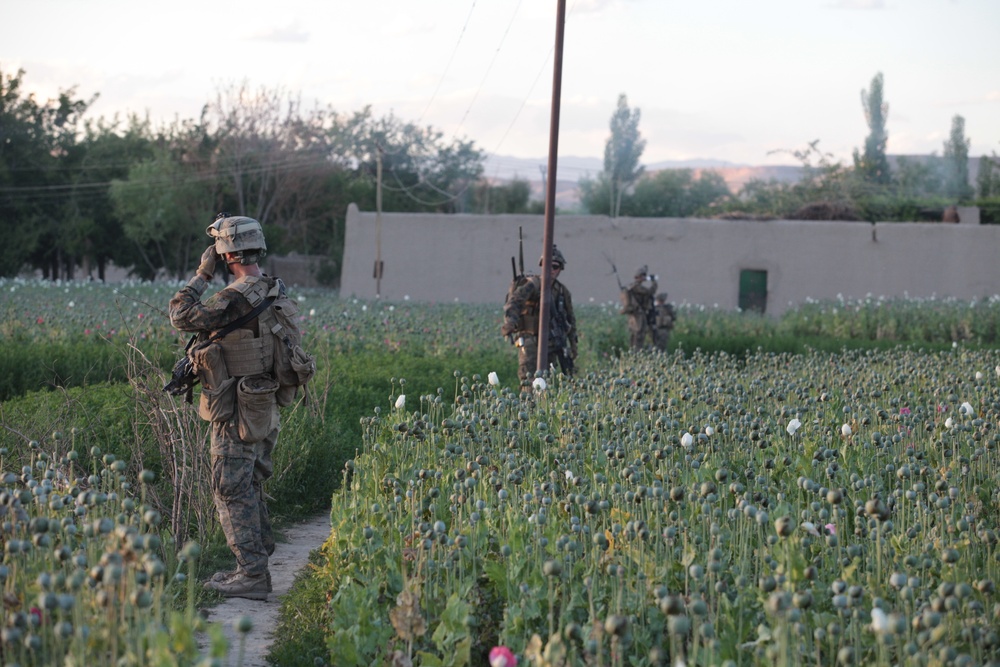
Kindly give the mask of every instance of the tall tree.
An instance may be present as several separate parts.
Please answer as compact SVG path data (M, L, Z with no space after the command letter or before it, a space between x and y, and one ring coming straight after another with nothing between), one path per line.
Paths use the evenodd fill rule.
M637 182L644 172L644 168L639 163L646 144L639 131L641 112L638 108L634 109L629 108L626 95L622 93L619 97L616 109L610 120L611 135L605 147L604 162L604 174L608 187L610 217L618 217L621 209L622 198L630 187Z
M83 116L92 102L75 99L75 88L60 91L57 98L39 104L33 94L24 95L21 90L24 71L19 69L15 75L5 75L0 71L0 201L0 231L6 240L0 251L0 275L15 275L27 265L41 269L46 277L71 277L76 258L75 235L71 231L74 209L71 195L79 175L75 161L79 155L79 130Z
M950 197L959 202L969 200L973 195L973 189L969 182L968 159L970 140L965 137L965 122L963 116L955 115L952 120L951 130L949 140L944 143L945 179L945 193Z
M883 98L883 76L880 71L872 80L870 90L861 90L861 99L866 121L870 131L866 140L863 154L859 154L858 150L853 151L855 167L864 181L872 184L883 185L890 183L890 171L886 154L887 134L886 125L889 107Z
M994 169L1000 166L1000 162L994 153L993 159L984 155L980 157L977 176L977 180L978 194L981 199L985 199L1000 195L1000 173L995 173Z

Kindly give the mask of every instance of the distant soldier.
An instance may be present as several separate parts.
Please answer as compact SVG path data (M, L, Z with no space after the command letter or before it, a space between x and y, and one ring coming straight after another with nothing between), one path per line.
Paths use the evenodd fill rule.
M676 312L673 306L667 300L668 294L664 292L657 294L654 305L655 319L653 330L654 341L657 348L662 351L666 351L669 341L670 335L676 320Z
M649 275L647 266L643 265L636 271L633 282L627 287L623 288L621 296L622 304L621 314L627 315L630 335L630 345L632 350L636 351L641 349L647 345L647 338L653 343L654 297L657 287L656 276Z
M541 289L541 276L529 275L516 279L508 293L504 307L504 322L501 329L503 335L509 337L519 350L519 378L523 381L531 381L537 369L537 355ZM551 293L552 301L549 306L549 323L548 342L549 358L553 364L557 362L563 374L571 376L574 370L574 361L577 356L577 331L570 290L557 279L566 264L564 255L553 245L550 272L552 282Z

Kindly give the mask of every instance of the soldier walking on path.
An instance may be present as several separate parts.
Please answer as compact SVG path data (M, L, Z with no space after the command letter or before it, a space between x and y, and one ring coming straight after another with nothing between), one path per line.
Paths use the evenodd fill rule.
M627 315L630 335L630 346L633 351L639 350L646 346L647 337L653 344L653 314L654 297L657 287L656 276L649 275L647 266L643 265L636 271L633 282L622 290L622 305L621 314Z
M504 307L504 322L501 328L501 334L508 338L518 347L519 367L518 373L521 381L531 382L537 369L537 358L541 287L541 276L529 275L517 278L508 293ZM564 375L572 376L577 355L577 330L570 292L566 286L557 279L566 265L565 258L557 248L553 245L550 269L552 281L552 302L549 308L549 355L552 366L556 362Z
M666 351L669 343L669 339L676 320L676 312L672 304L667 301L668 294L665 292L657 294L654 305L655 317L653 332L655 345L660 351Z

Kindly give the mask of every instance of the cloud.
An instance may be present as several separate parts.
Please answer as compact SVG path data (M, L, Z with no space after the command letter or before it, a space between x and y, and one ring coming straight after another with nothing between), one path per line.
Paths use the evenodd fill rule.
M310 36L309 32L301 29L296 21L290 24L282 27L271 27L257 32L250 35L249 39L253 41L260 41L278 43L304 43L309 41Z

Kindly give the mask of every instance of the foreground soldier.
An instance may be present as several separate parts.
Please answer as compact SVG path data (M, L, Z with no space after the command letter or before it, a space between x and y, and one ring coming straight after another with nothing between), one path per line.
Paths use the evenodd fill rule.
M644 265L637 270L632 283L622 291L622 300L623 306L621 313L628 316L628 326L630 334L630 346L633 351L639 350L646 346L647 337L654 343L654 334L652 325L654 296L657 288L656 277L648 275L648 268Z
M656 296L654 307L655 315L655 321L653 331L655 346L662 351L666 351L671 333L676 321L676 312L672 304L667 301L668 294L664 292Z
M537 355L541 289L541 276L524 276L508 295L504 308L504 321L500 332L511 340L519 349L519 377L522 382L532 380L537 369ZM557 362L563 374L572 376L577 355L577 332L570 291L557 279L566 265L565 259L560 251L553 245L550 269L552 282L552 302L549 308L549 356L553 365Z
M195 360L203 387L199 411L201 418L211 422L211 483L214 500L227 543L237 559L235 571L217 573L204 585L226 596L265 600L271 589L268 557L274 550L274 539L261 485L273 472L271 455L279 433L279 414L276 396L277 383L273 378L273 341L268 324L274 296L284 296L282 281L264 275L257 264L267 251L261 226L255 219L221 213L205 231L216 240L204 253L197 273L169 302L170 321L179 331L198 332L201 340L236 323L240 324L216 343L206 347ZM220 259L225 262L236 280L202 303L201 299ZM251 409L243 400L245 395L253 395L259 403Z

